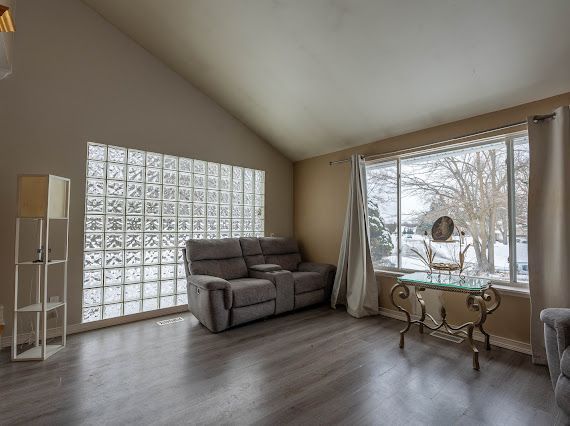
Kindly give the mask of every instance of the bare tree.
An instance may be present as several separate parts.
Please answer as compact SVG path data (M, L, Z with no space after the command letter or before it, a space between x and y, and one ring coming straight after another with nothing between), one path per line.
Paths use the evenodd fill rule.
M508 183L506 146L502 144L427 156L401 161L401 178L402 198L413 197L418 199L417 211L406 213L408 218L413 217L416 224L416 233L422 233L430 228L432 223L440 216L445 215L451 216L459 227L473 238L473 248L476 258L475 272L484 273L495 273L495 243L508 244ZM526 227L529 158L526 138L521 138L515 145L514 154L516 221L519 226ZM373 172L368 174L368 188L381 210L384 202L393 202L396 192L395 161L392 167L374 167Z
M495 273L494 256L494 247L498 228L507 229L505 219L507 215L507 182L506 151L502 149L488 149L474 152L460 152L456 155L449 155L414 162L407 172L402 172L402 187L404 194L413 195L432 201L429 205L438 207L428 212L433 216L445 214L453 217L458 226L466 230L473 240L473 245L477 261L478 272ZM419 214L425 216L427 212L420 210Z
M526 230L527 224L528 200L529 168L529 151L528 140L526 137L515 141L514 150L514 156L513 160L514 164L515 182L515 200L516 222Z

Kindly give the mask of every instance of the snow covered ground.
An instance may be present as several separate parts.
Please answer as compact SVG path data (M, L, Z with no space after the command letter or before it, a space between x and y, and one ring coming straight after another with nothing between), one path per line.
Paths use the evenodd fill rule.
M476 268L476 255L472 245L468 250L466 254L466 273L470 274L482 276L482 275L501 280L509 281L509 246L500 242L495 242L495 268L496 272L493 274L485 274L477 273ZM424 237L421 235L408 235L402 235L402 268L407 269L425 270L425 266L415 253L410 250L413 248L424 254L424 249L423 243ZM527 255L527 246L526 239L522 239L516 244L518 271L517 279L520 283L528 281ZM436 257L435 261L457 261L459 246L458 244L452 244L432 243L432 247L436 253ZM394 249L394 254L383 258L381 262L376 261L374 262L377 267L384 267L388 266L393 267L397 267L397 257ZM392 241L395 247L397 247L397 235L392 233ZM471 237L466 237L467 244L472 243Z

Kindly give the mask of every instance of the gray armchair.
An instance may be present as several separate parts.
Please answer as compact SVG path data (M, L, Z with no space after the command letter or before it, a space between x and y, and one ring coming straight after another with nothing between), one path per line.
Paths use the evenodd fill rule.
M570 309L562 308L550 308L542 311L540 317L544 324L545 344L549 369L552 382L555 392L555 396L557 404L562 411L570 418Z

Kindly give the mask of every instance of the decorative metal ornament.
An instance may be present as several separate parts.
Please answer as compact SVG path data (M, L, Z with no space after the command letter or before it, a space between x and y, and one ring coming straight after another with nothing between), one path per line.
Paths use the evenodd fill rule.
M453 234L454 228L455 228L453 220L448 216L442 216L435 221L432 227L432 237L433 241L447 241Z
M460 278L464 280L463 270L464 272L466 253L472 244L465 245L465 232L456 227L452 219L447 216L441 216L434 224L432 228L432 238L428 238L428 232L424 230L423 253L419 250L414 248L410 249L420 260L426 267L429 275L436 271L439 275L443 272L450 274L453 272L458 271ZM432 243L448 245L446 244L458 245L458 257L454 255L451 262L435 262L436 252L432 247ZM457 232L458 238L453 240L453 231Z

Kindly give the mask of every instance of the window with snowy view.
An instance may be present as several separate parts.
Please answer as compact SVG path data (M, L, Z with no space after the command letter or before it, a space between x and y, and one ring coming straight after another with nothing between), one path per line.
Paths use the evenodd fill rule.
M527 243L527 207L529 159L528 138L525 132L512 134L436 151L399 157L384 161L367 164L368 206L371 250L375 269L423 270L424 266L412 249L423 252L424 232L430 233L432 224L438 217L446 215L452 217L457 228L466 232L466 243L471 244L466 256L466 273L475 276L488 277L497 281L521 287L528 287ZM457 246L440 244L435 249L440 261L457 261Z

